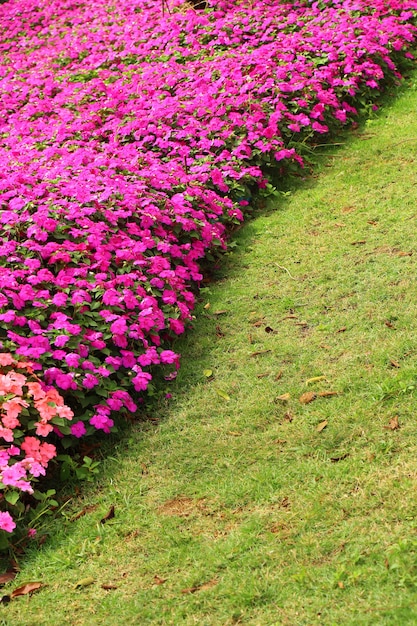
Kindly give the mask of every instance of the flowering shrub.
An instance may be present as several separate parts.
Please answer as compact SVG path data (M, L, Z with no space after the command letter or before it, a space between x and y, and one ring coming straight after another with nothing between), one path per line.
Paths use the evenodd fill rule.
M124 412L135 413L142 394L151 389L155 371L161 368L167 380L175 376L180 357L169 348L173 337L182 333L194 307L195 289L201 279L201 261L214 251L225 249L228 226L243 219L252 189L265 186L264 169L277 164L283 171L304 164L297 147L354 120L358 107L369 103L385 82L399 77L399 65L410 53L415 41L417 0L332 0L277 3L216 2L205 11L195 11L189 4L174 0L163 13L160 0L94 0L11 0L0 8L0 339L5 353L30 361L38 379L25 381L24 392L11 398L0 435L6 443L2 468L12 467L24 487L45 467L40 450L51 444L39 438L61 438L63 446L97 430L111 432L115 418ZM18 446L13 422L31 408L39 411L39 419L26 425L36 436L25 433ZM12 524L4 511L0 527L11 531ZM24 460L33 457L38 466Z
M10 511L20 514L24 512L24 505L19 499L25 494L34 494L33 484L36 479L45 475L49 461L56 456L56 446L44 440L55 428L66 430L68 421L74 417L72 410L64 404L62 396L53 388L47 388L34 373L30 362L18 361L9 353L0 353L0 436L8 445L0 448L0 487L2 491L0 518L0 547L5 547L3 532L10 533L15 529L16 525Z

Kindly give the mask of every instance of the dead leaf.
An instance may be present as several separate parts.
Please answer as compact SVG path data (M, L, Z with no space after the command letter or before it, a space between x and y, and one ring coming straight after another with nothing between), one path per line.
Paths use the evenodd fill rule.
M94 505L88 505L86 506L81 510L70 518L71 522L75 521L85 515L97 509L98 505L96 504Z
M395 329L395 326L388 320L387 320L384 322L387 327L393 329Z
M328 420L325 420L318 424L317 428L316 426L316 431L320 433L321 432L326 428L328 424Z
M374 220L368 220L367 223L373 226L374 226L378 225L378 221Z
M334 225L334 227L339 228L343 228L347 225L343 223L336 222Z
M277 401L283 402L287 402L289 401L291 397L290 393L284 393L276 398Z
M142 475L146 476L149 472L147 467L145 463L143 462L141 462L142 474Z
M411 251L407 252L403 251L399 251L397 254L398 257L408 257L412 256L413 252Z
M217 310L219 311L215 311L214 310L213 315L218 316L223 315L228 313L228 311L226 310Z
M397 415L390 419L390 420L388 425L384 426L385 429L392 430L392 431L397 430L400 428L399 420L398 415Z
M39 582L29 582L15 589L11 592L10 597L12 599L16 597L25 595L30 594L43 586L43 583Z
M318 376L310 378L306 380L306 385L307 385L318 382L324 380L326 380L326 377L322 375L323 376Z
M342 581L338 581L338 586L340 589L344 589L344 583Z
M338 457L331 457L330 460L335 463L341 461L345 459L349 456L349 453L346 453Z
M264 378L269 376L271 374L268 372L265 373L257 374L257 378L259 379Z
M287 411L284 416L284 421L291 423L292 422L294 418L293 414L289 411Z
M0 575L0 585L4 585L11 581L16 577L17 573L16 571L8 571Z
M209 302L205 304L203 308L206 310L208 310L210 307L211 306Z
M351 245L361 245L366 244L366 240L360 240L352 242L351 241Z
M315 400L317 396L318 395L314 392L307 392L303 394L302 394L299 399L300 403L305 404L307 404Z
M298 315L294 314L290 314L280 319L279 322L281 322L288 319L298 319Z
M395 368L400 368L400 364L396 361L394 359L390 359L390 365Z
M119 588L117 586L117 585L110 583L105 583L101 585L101 588L107 590L111 590Z
M271 350L260 350L262 351L257 351L251 354L250 357L254 357L265 354L271 352Z
M341 333L346 331L347 329L346 325L345 327L342 327L335 332L337 333Z
M103 524L107 522L109 520L115 517L115 507L116 506L112 505L109 510L107 514L100 520L100 523Z
M280 370L275 377L275 381L277 381L281 379L283 375L283 372L284 371Z
M168 579L167 578L163 578L157 575L155 575L153 579L155 585L161 585L165 583Z
M317 395L319 397L329 397L334 396L339 394L339 392L335 391L320 391L322 392L318 392Z
M91 577L87 577L78 581L74 587L76 589L87 587L95 582L95 579Z
M193 593L211 588L218 584L218 580L217 579L213 579L209 581L200 585L197 585L193 587L185 589L181 591L182 594L186 594Z

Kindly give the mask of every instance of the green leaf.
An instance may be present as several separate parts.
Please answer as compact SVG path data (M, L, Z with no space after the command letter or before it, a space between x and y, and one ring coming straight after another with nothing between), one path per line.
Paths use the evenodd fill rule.
M219 389L216 389L216 393L222 398L227 401L231 400L230 399L230 396L226 393L223 391Z
M17 491L6 491L6 492L4 495L4 496L6 500L9 504L14 505L16 504L19 498L19 492Z

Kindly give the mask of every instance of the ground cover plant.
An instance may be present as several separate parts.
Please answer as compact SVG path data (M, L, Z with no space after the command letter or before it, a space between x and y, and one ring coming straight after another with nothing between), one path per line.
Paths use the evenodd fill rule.
M136 2L23 2L11 1L1 6L0 71L0 190L2 226L0 284L2 358L6 363L3 377L20 376L19 369L29 367L41 391L3 389L1 436L8 451L2 471L5 495L0 523L3 541L14 527L10 514L27 510L26 496L40 473L37 456L25 447L51 446L44 468L57 450L99 430L109 434L125 413L137 414L143 392L152 392L155 375L171 380L176 376L180 358L169 342L183 331L194 307L196 287L202 279L201 262L226 246L227 227L242 220L253 191L266 186L265 170L279 166L283 172L302 165L302 146L353 120L359 107L369 106L381 87L399 77L400 64L412 56L416 2L381 1L268 4L217 3L202 12L182 3ZM40 421L30 413L28 393L36 404L44 393L49 408Z
M174 625L345 626L413 626L417 622L416 517L417 444L416 439L416 204L417 75L413 75L401 97L377 114L341 147L317 148L323 153L320 172L293 187L234 235L237 245L223 261L214 281L206 284L197 309L195 327L181 337L176 347L184 355L178 377L171 386L172 399L156 401L150 414L154 421L135 422L125 437L110 446L99 481L66 504L65 514L38 531L49 535L41 549L32 541L14 581L2 593L7 594L29 582L38 584L38 592L0 605L0 621L6 626L112 626L118 624Z

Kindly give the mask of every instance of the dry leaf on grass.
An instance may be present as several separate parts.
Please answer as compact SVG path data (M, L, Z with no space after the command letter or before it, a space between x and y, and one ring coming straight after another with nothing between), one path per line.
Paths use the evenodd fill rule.
M286 393L282 394L276 398L276 401L283 402L285 402L284 403L289 401L291 397L289 393Z
M294 314L290 314L280 319L279 322L281 322L288 319L298 319L298 315Z
M209 581L193 587L185 589L181 591L182 594L186 594L193 593L211 588L218 584L218 580L217 579L213 579Z
M37 590L43 586L43 583L39 582L28 582L15 589L11 592L10 597L11 599L17 597L25 595L30 594Z
M271 352L271 350L267 349L269 350L265 350L257 351L251 354L250 357L254 357L258 356Z
M349 453L346 453L338 457L332 457L330 458L331 462L335 463L341 461L345 459L349 456Z
M105 583L101 585L101 588L105 590L113 590L118 588L117 585L110 583Z
M331 397L337 395L339 395L339 392L335 391L327 390L319 392L317 394L318 397Z
M4 585L11 581L16 577L17 573L16 571L8 571L0 575L0 585Z
M395 368L400 368L400 366L399 362L393 359L390 359L390 365Z
M100 520L100 523L103 524L107 522L109 520L115 517L115 507L116 506L112 505L109 510L107 514Z
M167 578L163 578L157 575L154 575L153 581L155 585L161 585L165 583L168 579Z
M388 425L384 426L384 428L390 430L394 430L392 431L399 429L400 427L398 415L397 415L390 419L390 420Z
M320 433L321 432L326 428L328 424L328 420L325 420L318 424L317 428L316 426L316 431Z
M305 404L307 404L315 400L317 396L318 395L314 392L307 392L303 394L302 394L299 399L300 403Z
M70 518L71 522L75 521L87 514L97 509L98 505L94 504L95 505L88 505L86 506L81 510Z

